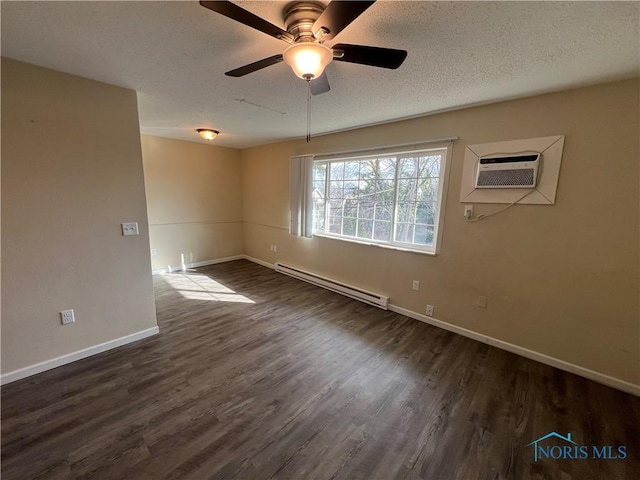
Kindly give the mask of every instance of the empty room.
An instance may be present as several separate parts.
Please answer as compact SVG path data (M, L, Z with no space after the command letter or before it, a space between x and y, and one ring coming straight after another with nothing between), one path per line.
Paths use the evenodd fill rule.
M640 471L640 2L526 2L344 1L1 1L1 473L3 480L48 479L240 479L482 480L487 479L636 479Z

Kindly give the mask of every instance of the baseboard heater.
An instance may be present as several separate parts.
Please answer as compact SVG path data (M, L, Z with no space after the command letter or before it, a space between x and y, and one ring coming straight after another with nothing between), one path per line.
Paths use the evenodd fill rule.
M275 270L279 272L315 285L335 292L360 301L379 308L388 310L388 297L367 291L337 282L331 279L324 277L293 267L279 263L275 263Z

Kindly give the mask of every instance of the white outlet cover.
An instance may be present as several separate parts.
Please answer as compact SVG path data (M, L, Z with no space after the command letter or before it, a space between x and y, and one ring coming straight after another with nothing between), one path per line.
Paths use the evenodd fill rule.
M136 222L129 222L125 223L122 223L122 235L124 236L137 235L139 234L138 223Z
M65 310L60 312L61 321L63 325L72 324L70 323L75 323L74 309L69 309L71 310Z
M465 205L464 213L464 217L467 219L471 219L473 217L474 211L474 206L472 205Z

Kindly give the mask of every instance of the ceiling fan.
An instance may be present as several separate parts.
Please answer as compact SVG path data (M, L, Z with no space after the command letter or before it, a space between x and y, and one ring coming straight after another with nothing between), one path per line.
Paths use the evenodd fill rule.
M348 44L335 44L330 49L324 42L331 40L347 27L375 1L332 1L325 7L322 3L310 1L298 1L289 4L284 11L285 30L228 1L206 1L201 0L200 4L204 7L285 42L289 44L282 54L275 55L224 73L233 77L240 77L283 61L289 65L297 76L309 82L311 94L316 95L324 93L331 89L324 69L333 60L391 69L397 69L406 58L407 52L403 50Z

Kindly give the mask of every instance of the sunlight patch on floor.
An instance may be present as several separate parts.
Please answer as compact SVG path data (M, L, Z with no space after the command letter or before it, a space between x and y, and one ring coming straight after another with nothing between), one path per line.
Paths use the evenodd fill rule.
M199 274L191 274L170 273L161 275L163 279L185 298L193 300L255 304L255 302L205 275Z

